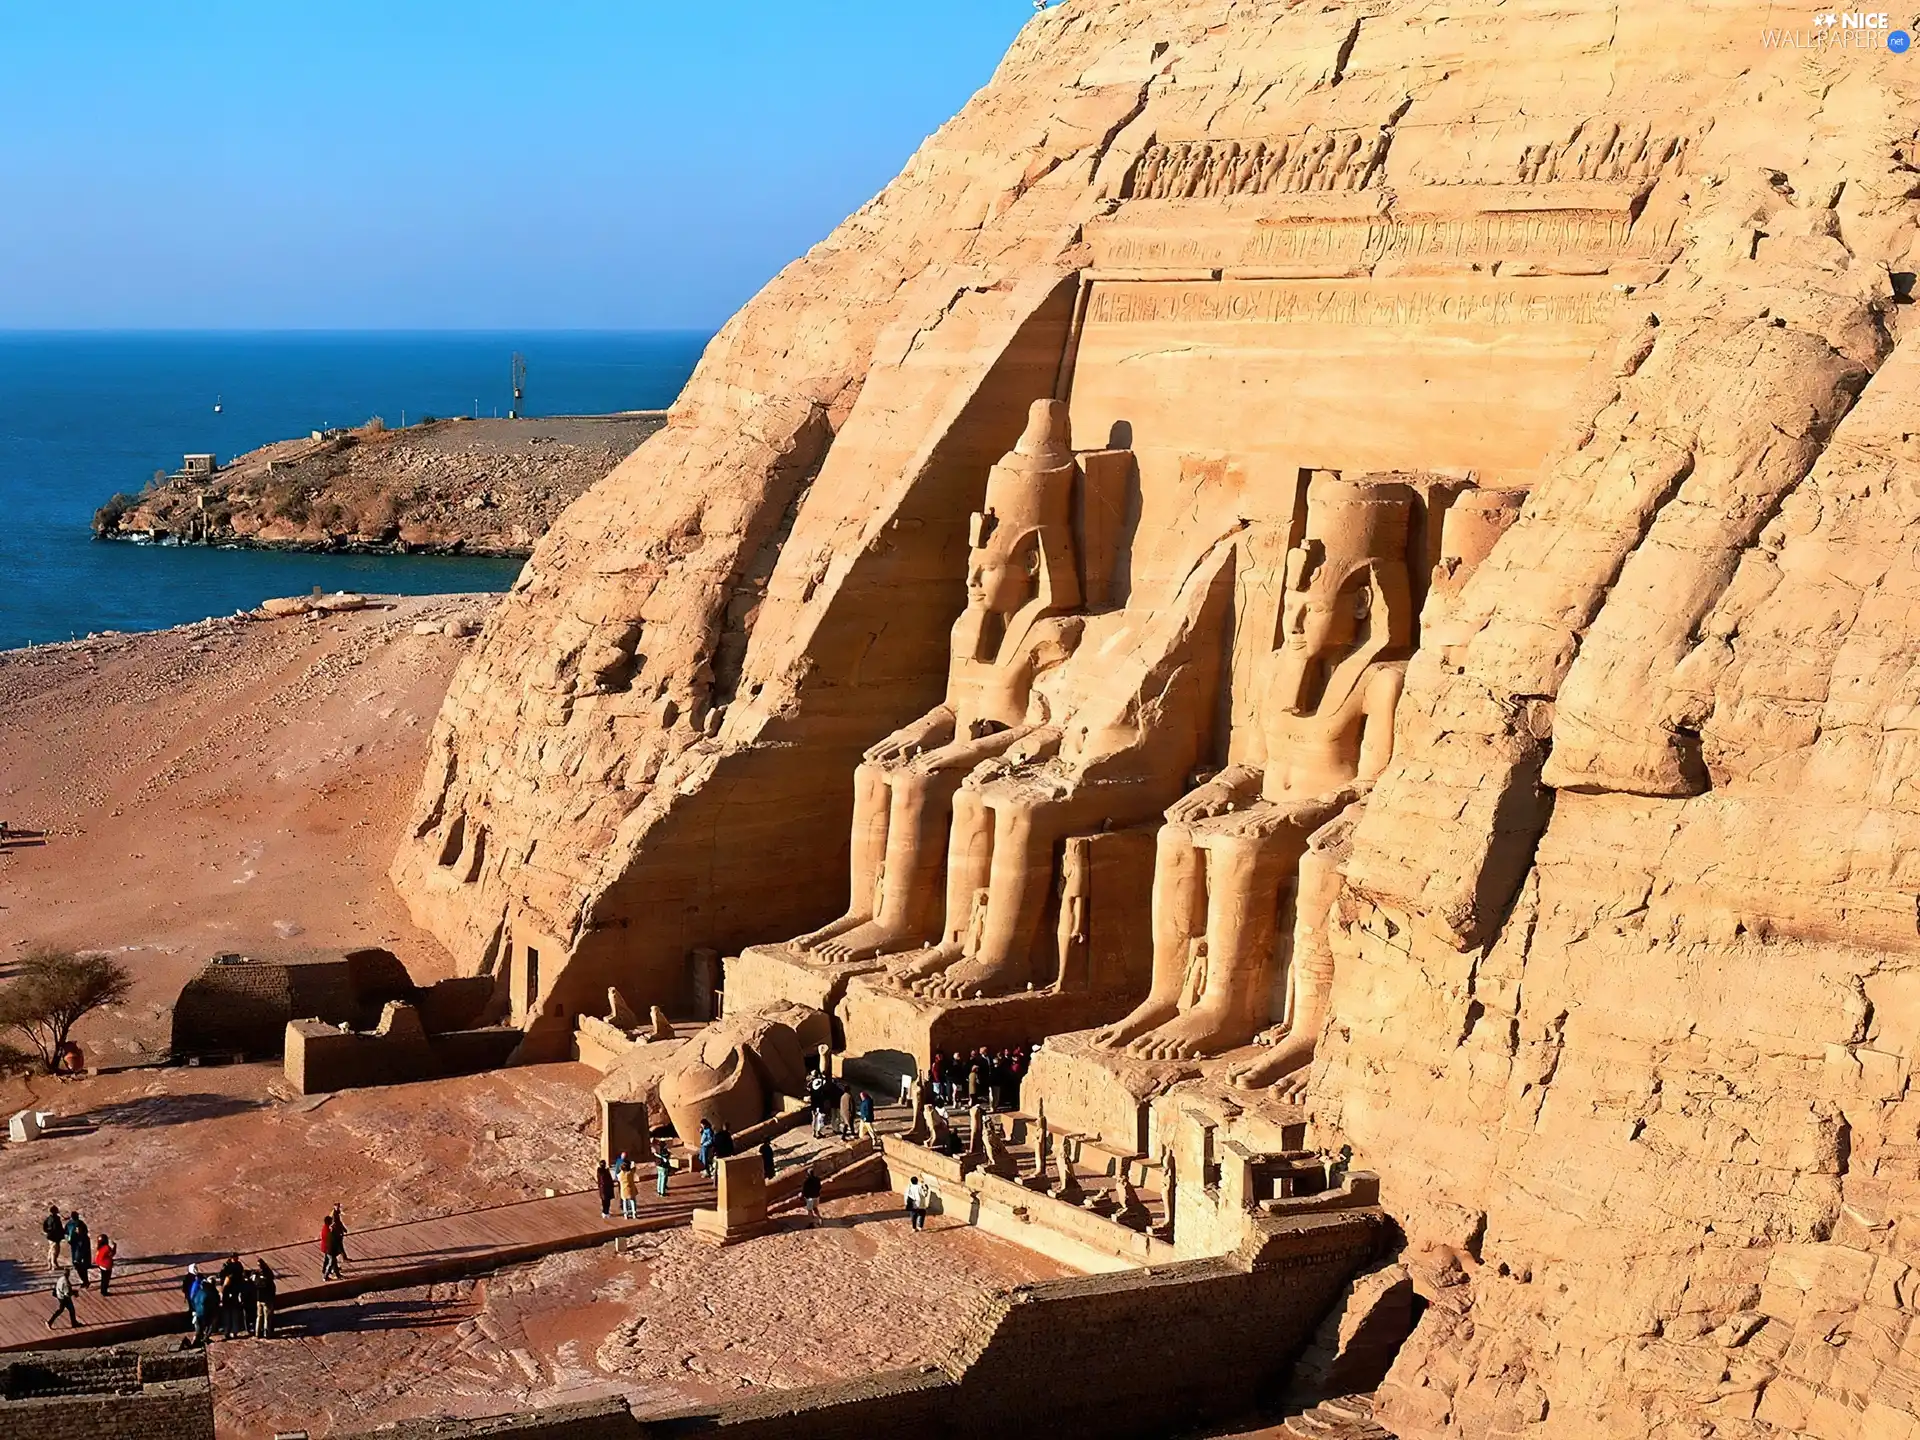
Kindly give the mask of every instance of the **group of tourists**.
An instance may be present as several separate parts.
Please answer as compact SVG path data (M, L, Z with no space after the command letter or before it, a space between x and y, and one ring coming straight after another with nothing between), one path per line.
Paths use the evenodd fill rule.
M195 1344L203 1347L216 1329L228 1340L244 1334L266 1338L272 1335L277 1295L277 1275L263 1257L249 1270L235 1253L215 1271L203 1272L198 1262L189 1265L181 1278L182 1297ZM42 1220L55 1307L46 1327L53 1330L64 1313L72 1329L82 1327L75 1304L77 1290L92 1289L92 1275L98 1273L98 1293L103 1300L111 1294L118 1245L104 1232L95 1241L83 1216L77 1210L63 1217L57 1204L52 1204ZM338 1204L322 1222L319 1244L323 1278L340 1278L346 1255L347 1228Z
M258 1259L253 1270L244 1266L237 1254L231 1254L215 1273L203 1273L197 1263L190 1264L182 1280L182 1291L193 1334L192 1345L205 1347L217 1328L224 1339L232 1340L246 1334L259 1338L271 1338L277 1299L277 1277L265 1258Z
M856 1091L830 1075L815 1069L809 1072L806 1084L808 1106L811 1112L813 1138L821 1138L837 1128L841 1140L853 1140L856 1136L869 1137L874 1135L875 1105L870 1094L865 1090Z
M46 1325L51 1330L64 1312L73 1328L81 1326L74 1304L75 1288L91 1289L91 1271L99 1271L99 1293L104 1298L110 1293L117 1247L104 1231L96 1241L78 1209L63 1217L57 1204L51 1204L42 1221L42 1231L48 1245L48 1270L53 1273L52 1291L57 1304Z
M603 1160L597 1162L595 1181L603 1218L611 1218L613 1203L618 1199L622 1219L638 1219L640 1166L623 1150L610 1162ZM654 1165L656 1194L664 1198L669 1192L669 1180L676 1166L666 1142L658 1141L650 1159Z
M946 1055L935 1054L924 1077L929 1101L946 1108L971 1108L975 1103L989 1109L1018 1109L1021 1086L1031 1064L1028 1050L1017 1046L994 1051L981 1047L968 1056L956 1051ZM900 1099L905 1102L913 1076L902 1077Z

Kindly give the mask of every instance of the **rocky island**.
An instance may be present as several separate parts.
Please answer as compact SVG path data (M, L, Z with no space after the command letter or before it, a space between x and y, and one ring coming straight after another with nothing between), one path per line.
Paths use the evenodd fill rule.
M256 448L222 466L186 467L172 475L158 475L142 493L116 495L95 514L94 533L103 539L307 550L391 551L525 557L563 509L665 424L663 413L640 411L601 416L433 420L393 430L377 419L359 428L325 431Z

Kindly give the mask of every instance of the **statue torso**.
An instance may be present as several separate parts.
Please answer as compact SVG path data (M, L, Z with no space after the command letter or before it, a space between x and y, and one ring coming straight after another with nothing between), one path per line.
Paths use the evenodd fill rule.
M1404 673L1405 661L1377 661L1365 667L1352 682L1327 695L1310 713L1294 714L1272 694L1264 697L1261 720L1266 755L1261 798L1277 802L1322 795L1357 779L1363 736L1368 725L1393 723L1390 688L1381 682ZM1269 663L1266 689L1275 689L1279 665Z

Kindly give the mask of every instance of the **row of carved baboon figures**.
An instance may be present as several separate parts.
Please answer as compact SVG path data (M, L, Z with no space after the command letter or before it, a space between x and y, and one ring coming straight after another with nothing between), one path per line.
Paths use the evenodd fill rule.
M1130 193L1133 198L1216 198L1247 194L1362 190L1377 182L1393 132L1384 126L1370 139L1359 131L1331 131L1273 142L1203 141L1152 144L1142 153ZM1527 184L1578 179L1611 180L1651 178L1683 159L1687 143L1684 137L1654 135L1647 124L1629 131L1616 122L1582 121L1565 141L1525 145L1515 171L1516 182Z
M1249 145L1237 141L1156 143L1143 151L1131 193L1136 198L1222 197L1245 194L1362 190L1372 181L1384 161L1392 132L1384 127L1370 138L1358 131L1337 131Z
M1523 151L1514 176L1519 183L1528 184L1578 179L1611 180L1651 178L1680 161L1687 147L1684 137L1654 135L1646 124L1629 131L1615 122L1584 121L1562 143L1528 145Z

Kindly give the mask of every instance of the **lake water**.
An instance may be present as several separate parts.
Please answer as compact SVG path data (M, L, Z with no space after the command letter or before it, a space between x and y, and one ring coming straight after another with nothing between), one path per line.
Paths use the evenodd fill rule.
M269 596L305 593L313 587L413 594L507 589L520 561L420 556L317 555L100 542L91 538L91 514L116 491L137 492L157 470L177 470L183 453L212 451L223 461L262 444L380 416L391 426L432 416L508 413L512 354L527 357L527 414L578 414L666 407L682 387L708 337L679 331L642 333L424 334L68 334L0 333L0 649L80 637L94 631L161 628L252 607Z

